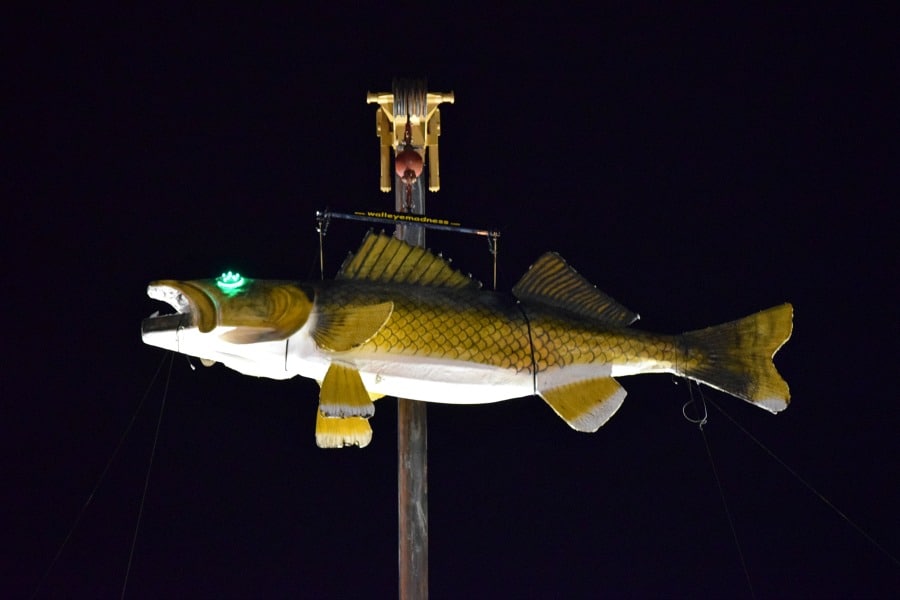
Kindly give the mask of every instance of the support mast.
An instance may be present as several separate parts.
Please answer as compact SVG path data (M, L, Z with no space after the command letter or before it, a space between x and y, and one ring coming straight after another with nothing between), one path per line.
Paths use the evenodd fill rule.
M395 192L395 211L425 215L425 177L423 170L427 158L429 191L437 191L440 186L439 160L437 147L440 125L439 103L455 101L452 92L443 94L429 93L424 80L399 80L393 82L392 93L368 93L366 102L380 105L376 113L377 133L381 141L380 166L380 189L386 192L391 190L390 156L393 149L394 159L393 188ZM398 398L398 541L399 595L401 600L428 598L428 515L427 492L427 417L425 402ZM425 227L413 224L397 224L394 236L411 244L425 246Z

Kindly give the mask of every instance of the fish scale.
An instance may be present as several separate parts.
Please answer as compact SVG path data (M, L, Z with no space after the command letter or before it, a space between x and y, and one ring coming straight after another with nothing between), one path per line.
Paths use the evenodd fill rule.
M369 283L342 282L340 286L324 286L317 295L316 307L323 312L342 306L390 301L395 305L388 322L372 338L355 350L355 354L398 354L462 361L513 369L519 372L531 372L533 364L539 372L571 365L648 363L656 362L664 369L684 360L678 356L674 337L651 334L631 329L612 330L588 327L574 319L565 319L542 310L513 306L513 299L500 295L462 289L418 288L411 286L386 286Z
M341 282L340 286L324 286L316 296L316 309L326 312L340 306L392 301L394 308L388 321L373 337L354 350L354 354L376 355L389 353L470 362L530 372L532 364L526 323L521 311L497 295L463 289L421 288L410 286L385 286L376 284Z
M658 335L631 329L604 329L587 327L582 323L571 320L556 318L540 313L529 318L534 346L535 360L538 372L557 367L592 364L621 365L638 362L643 364L656 363L660 369L667 369L686 362L679 352L675 336Z

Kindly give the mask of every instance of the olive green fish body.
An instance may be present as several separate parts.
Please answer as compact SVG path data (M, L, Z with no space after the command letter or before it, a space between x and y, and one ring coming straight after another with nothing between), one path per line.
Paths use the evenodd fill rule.
M459 289L426 288L395 284L387 285L347 282L334 282L317 290L315 310L321 313L389 301L393 303L393 311L389 319L374 336L355 349L354 354L419 356L442 360L456 360L533 373L575 365L634 366L656 364L660 370L672 369L678 361L675 337L658 335L627 328L613 328L518 304L514 298L505 294Z
M532 365L527 323L521 309L501 294L463 289L450 289L394 284L378 284L347 282L327 282L316 293L315 311L319 314L345 310L349 306L360 306L390 302L394 307L387 322L370 338L353 350L353 355L388 356L415 356L437 360L469 362L505 369L531 372Z
M316 422L316 442L321 446L367 445L372 435L368 420L374 413L373 399L388 395L420 400L465 404L490 402L537 394L576 431L595 431L614 414L626 396L615 377L665 371L702 382L775 413L788 406L789 389L771 359L792 333L792 306L783 304L730 323L677 335L652 334L629 327L639 317L592 285L554 253L542 255L508 294L481 291L479 283L451 268L442 258L386 235L369 234L358 251L347 259L334 281L300 283L245 280L231 273L227 279L155 282L147 293L172 305L179 314L146 318L141 329L144 342L200 357L206 365L218 361L243 373L280 379L299 375L317 380L321 387Z
M676 337L659 335L628 328L614 328L597 324L593 324L537 310L535 315L529 315L531 337L534 347L535 365L538 372L575 365L606 365L626 368L630 366L636 369L643 367L645 372L649 371L649 365L655 365L654 370L671 370L678 361Z

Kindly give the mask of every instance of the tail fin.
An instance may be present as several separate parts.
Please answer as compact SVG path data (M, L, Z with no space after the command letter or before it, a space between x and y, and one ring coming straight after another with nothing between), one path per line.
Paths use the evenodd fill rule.
M783 304L730 323L686 333L681 336L686 360L682 374L688 377L750 402L774 413L786 408L790 398L789 386L780 376L772 361L772 357L789 338L792 331L793 307L789 304Z

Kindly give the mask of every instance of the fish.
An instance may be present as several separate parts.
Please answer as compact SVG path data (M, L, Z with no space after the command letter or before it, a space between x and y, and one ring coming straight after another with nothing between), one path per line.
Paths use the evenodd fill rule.
M574 431L595 433L618 410L627 395L618 378L647 373L669 373L701 383L777 414L790 402L790 389L773 364L773 356L792 335L793 305L784 303L732 322L675 335L650 333L630 327L639 316L594 286L555 252L543 253L508 293L482 290L480 282L456 269L441 256L381 232L368 231L358 251L347 256L334 280L306 281L252 279L230 272L213 279L153 281L147 288L148 297L167 303L176 313L151 316L142 321L142 340L147 344L199 358L205 366L220 363L243 374L274 379L311 378L320 384L315 430L316 444L322 448L364 447L371 442L375 400L387 396L451 404L483 404L530 396L541 397Z

